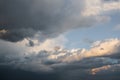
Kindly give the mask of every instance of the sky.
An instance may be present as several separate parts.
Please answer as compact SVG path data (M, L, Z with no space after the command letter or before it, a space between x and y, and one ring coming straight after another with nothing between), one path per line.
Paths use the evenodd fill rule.
M120 38L120 37L119 33L120 34L119 30L120 32L119 28L117 28L119 25L120 18L119 17L119 13L115 13L111 15L110 14L111 19L110 21L103 23L101 23L97 25L95 25L91 27L86 29L87 28L82 29L84 28L75 29L66 33L65 36L69 41L68 42L66 45L68 48L73 48L74 45L74 48L89 48L90 46L94 41L107 39L112 38ZM117 18L116 16L117 14Z
M120 80L120 23L120 0L5 0L0 0L0 80Z

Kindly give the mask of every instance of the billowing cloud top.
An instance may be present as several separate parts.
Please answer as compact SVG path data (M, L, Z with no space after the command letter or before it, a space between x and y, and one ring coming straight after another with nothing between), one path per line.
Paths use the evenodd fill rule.
M53 68L59 67L64 65L68 65L74 62L76 62L83 61L79 63L82 65L80 66L86 66L90 67L89 64L94 65L94 63L86 63L89 61L94 61L96 65L97 64L99 65L112 64L120 64L119 58L120 46L120 40L118 39L108 39L106 40L100 41L96 41L91 48L92 49L86 50L88 49L73 49L71 50L63 49L59 47L57 47L52 50L38 50L38 49L42 49L40 48L45 46L43 45L48 43L44 42L44 44L43 44L38 46L38 45L31 47L23 45L22 45L23 44L26 44L26 42L23 43L23 42L15 43L8 42L4 41L0 41L0 49L1 53L0 54L1 58L1 62L0 65L13 65L18 68L21 68L26 70L39 71L50 71L55 69ZM5 47L6 47L6 49L2 49ZM20 44L20 43L21 43L21 47ZM37 47L37 49L35 48ZM96 62L97 60L97 63Z

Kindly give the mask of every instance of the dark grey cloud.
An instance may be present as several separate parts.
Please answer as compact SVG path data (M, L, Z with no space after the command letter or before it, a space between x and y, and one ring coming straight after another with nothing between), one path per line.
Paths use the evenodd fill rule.
M0 75L0 80L11 80L9 79L16 80L27 80L25 79L30 80L60 80L58 79L59 77L57 74L53 73L42 73L44 72L35 73L30 71L26 71L19 69L14 69L9 66L0 66L0 73L1 77Z
M84 80L82 79L86 80L90 79L95 80L102 80L100 79L104 80L107 79L111 80L113 79L118 80L120 79L119 75L120 71L119 70L119 65L116 69L116 67L114 67L114 73L112 70L108 70L99 72L97 73L99 74L93 75L88 71L94 68L96 68L106 65L111 65L111 66L115 64L106 63L108 64L104 63L104 59L106 62L107 58L107 56L105 59L105 56L103 61L102 58L103 57L97 57L93 58L85 59L84 60L72 63L63 64L58 66L55 63L53 64L57 66L52 67L53 69L53 71L43 72L45 71L35 71L37 72L32 71L31 72L32 68L30 70L26 70L18 68L14 68L9 66L0 66L0 70L1 70L0 74L3 76L1 77L0 78L4 78L4 80L8 80L7 79L5 76L9 75L8 77L9 79L13 79L14 80L19 78L20 79L24 79L22 80L28 79L32 80L36 79L37 80L41 79L46 80L48 79L57 80L55 79L60 80L67 80L65 79L74 80L81 80L79 79ZM96 61L96 59L99 59L99 61ZM52 64L48 66L54 65ZM89 64L92 63L91 65Z
M32 53L26 54L22 53L24 52L23 50L21 54L20 52L23 49L13 43L9 42L8 43L5 41L1 41L1 44L5 44L2 47L5 46L3 47L7 49L7 51L3 49L3 52L1 47L0 50L1 48L0 57L0 79L2 80L6 80L10 79L14 80L18 79L17 80L21 79L24 80L28 79L32 80L36 79L37 80L43 79L41 80L46 80L50 79L55 80L67 80L65 79L74 80L86 80L90 79L95 80L103 80L107 79L111 80L113 79L118 80L120 79L119 75L120 73L119 69L120 59L118 58L110 58L109 56L105 57L95 57L85 58L81 60L69 62L63 62L59 60L62 58L54 59L49 59L48 57L52 55L52 54L57 55L61 54L62 52L62 51L54 52L43 50L38 53L39 54ZM90 71L92 70L90 69L98 68L106 65L110 65L112 68L105 71L103 70L99 72L95 75L92 75ZM13 49L11 49L16 47L16 50L12 51ZM17 51L17 48L21 49L20 50L20 51ZM11 46L11 44L12 44L12 48L10 48L9 45ZM118 65L117 67L113 65ZM4 57L2 56L1 55L4 55ZM18 52L20 53L16 53L18 54L15 53ZM114 69L114 73L113 71ZM6 44L8 45L5 45ZM22 55L19 55L20 54Z
M120 40L118 39L108 39L103 41L99 41L99 43L94 43L94 47L88 50L82 49L70 50L64 49L52 50L54 51L40 50L41 51L36 50L39 52L29 51L35 48L37 47L31 42L29 41L32 41L28 39L28 46L26 46L26 43L13 43L8 41L0 40L0 58L1 60L0 64L3 65L8 65L25 70L36 72L43 71L47 72L57 70L56 68L62 67L62 68L68 65L71 68L69 69L75 68L73 69L79 68L84 69L88 69L96 67L105 66L103 65L108 65L119 64L119 55L120 49L119 44ZM108 44L109 42L109 47L107 44L106 46L106 42ZM105 49L101 51L101 48L103 48ZM39 49L39 48L40 47L36 48ZM100 55L97 54L99 53ZM74 66L76 67L71 67ZM109 53L110 52L112 53Z
M59 28L56 26L59 26L62 21L64 16L65 16L64 12L64 8L65 4L63 3L66 1L54 0L50 1L46 0L14 0L10 0L12 1L6 0L8 1L1 0L0 11L1 12L0 15L1 20L0 21L0 29L4 29L9 31L3 36L1 36L1 38L9 41L18 41L26 37L30 37L34 35L37 31L40 31L46 34L53 33L57 32L55 31L56 29L54 28ZM59 12L56 11L58 10Z
M100 73L97 75L93 75L89 73L90 69L101 67L101 66L112 65L120 64L120 62L119 58L115 58L119 55L119 46L115 47L118 54L114 54L114 50L112 56L116 55L115 56L115 57L111 57L111 53L109 56L101 57L94 57L92 56L97 56L96 47L94 50L94 54L90 52L91 54L88 53L88 55L91 55L90 58L86 58L86 54L84 59L80 59L81 57L82 56L76 58L79 58L77 61L75 57L79 55L78 54L72 57L68 58L68 60L68 62L62 60L74 54L73 52L67 52L67 50L60 51L60 52L55 51L55 52L43 50L36 54L35 52L30 53L25 50L29 49L25 46L21 46L10 42L4 41L3 40L7 40L10 41L15 42L23 39L26 38L34 36L38 31L39 36L40 34L40 40L44 40L47 38L55 37L56 36L71 29L78 27L88 27L95 24L97 21L95 17L84 17L80 15L84 7L84 1L76 0L77 1L67 0L0 0L0 39L1 37L0 44L0 73L1 75L0 80L8 80L8 78L12 80L27 80L25 79L34 80L64 80L68 79L69 80L102 80L106 79L113 80L119 80L120 78L118 74L120 74L120 71L117 71L113 72L110 70L104 74ZM34 47L34 43L32 40L28 40L28 46L33 47ZM97 47L100 49L104 51L109 48L104 45L106 47L104 48ZM62 56L61 56L63 52L68 53ZM102 56L106 55L108 53L104 53ZM90 42L92 41L86 40L86 42ZM70 61L69 60L73 59L74 60ZM6 32L2 31L6 30Z
M46 0L8 0L0 0L0 30L7 30L6 34L5 34L1 36L0 37L2 39L14 42L21 40L27 37L33 37L37 32L41 32L45 37L45 39L48 38L54 37L62 33L74 28L79 27L83 27L87 26L88 27L94 24L97 22L95 17L85 17L81 16L81 13L84 8L85 5L84 1L80 1L78 0L74 1L70 0L50 0L52 1Z

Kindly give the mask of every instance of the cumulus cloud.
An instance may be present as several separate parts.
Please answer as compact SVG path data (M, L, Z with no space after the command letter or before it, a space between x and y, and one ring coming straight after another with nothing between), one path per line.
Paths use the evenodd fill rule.
M29 39L29 37L27 40L27 38L23 40L16 43L18 45L27 47L26 48L26 52L27 50L29 54L30 53L35 52L37 54L39 51L44 50L49 51L53 51L56 46L57 48L57 46L61 48L64 48L65 43L68 41L63 35L61 35L55 38L47 39L43 42L40 42L38 38L37 37L33 39Z
M72 12L73 10L74 9L70 10L72 9L67 10L66 8L69 7L67 8L71 7L63 0L51 0L53 1L45 0L33 0L35 1L29 0L25 0L27 1L21 0L22 1L16 0L10 0L12 1L6 0L8 1L1 0L1 10L0 8L1 14L0 13L1 19L1 23L4 22L5 22L4 27L2 23L1 26L0 30L4 29L9 31L3 36L1 36L1 39L3 39L11 41L18 41L25 38L26 37L32 37L35 33L39 31L46 35L53 37L53 36L57 35L62 32L66 31L69 27L68 26L64 28L64 26L63 28L65 22L69 20L67 19L72 16L73 13L71 12L69 17L67 17L68 15L67 11L71 10ZM69 1L70 3L72 2L70 1ZM70 22L66 23L69 24L69 23ZM75 5L74 3L73 5ZM66 6L67 5L69 6Z
M71 64L71 63L79 61L88 61L85 59L90 58L92 59L87 59L92 62L93 61L98 61L97 63L102 60L103 63L99 63L102 64L107 63L111 64L115 64L119 62L117 60L113 60L110 58L113 58L118 59L115 57L118 57L120 50L120 40L118 39L107 39L102 41L98 41L94 42L92 46L89 50L85 49L76 49L68 50L61 47L56 47L56 44L60 45L61 44L62 46L62 41L63 40L63 42L64 44L64 37L63 39L60 36L57 41L57 39L46 40L44 43L40 43L40 46L37 42L37 40L33 40L33 41L35 45L30 47L30 46L25 45L30 43L29 42L27 39L22 41L23 42L11 43L13 42L0 41L3 45L0 45L1 48L0 48L2 52L1 51L0 55L5 57L0 58L6 61L4 62L0 62L3 64L7 64L14 65L19 68L36 71L44 70L48 70L49 71L54 70L53 68L57 66L59 67L60 66ZM106 57L110 57L108 58L98 58L96 59L91 57L104 57L102 56ZM4 48L3 50L3 46L7 49L5 50ZM60 42L59 40L58 42L59 38L61 39ZM88 63L86 62L81 62L84 63ZM84 64L83 64L84 66L86 65ZM48 43L50 42L51 44ZM117 56L114 56L115 55Z
M81 49L81 50L77 52L72 52L74 53L69 56L63 59L63 61L67 61L70 62L68 61L80 60L84 58L94 57L99 56L109 56L114 54L114 55L120 52L119 50L120 48L120 40L118 39L108 39L101 41L97 41L93 43L92 47L88 50L84 49Z
M104 22L107 20L109 20L109 18L104 16L97 16L94 14L99 14L100 12L99 7L101 9L100 4L101 0L90 1L86 0L80 0L82 1L76 0L74 1L70 0L64 1L66 0L50 0L52 1L46 0L33 0L35 1L29 0L16 0L10 0L12 1L6 0L8 1L1 0L0 3L1 3L0 8L1 13L0 14L0 30L5 30L7 31L4 35L0 33L0 38L5 40L15 42L23 39L26 38L35 36L36 33L40 33L39 35L44 37L45 38L40 38L44 41L46 39L55 37L60 34L74 28L81 27L89 27L96 24L100 22ZM111 4L107 3L104 3L104 1L101 5L104 4L108 4L108 6ZM87 16L88 14L92 15L91 14L95 16ZM91 10L91 8L95 8L95 10ZM115 8L118 8L118 6L115 6ZM91 5L94 4L96 5ZM117 5L117 2L116 3Z
M56 38L48 39L44 42L41 43L37 40L39 39L25 39L21 41L14 43L2 40L0 40L1 45L0 46L0 51L1 49L0 56L1 58L0 65L12 65L12 64L16 66L13 66L19 68L23 69L28 70L32 69L30 70L34 71L42 71L42 70L44 71L51 70L51 68L46 66L47 65L43 65L44 61L46 64L50 62L51 64L52 62L52 60L48 59L48 55L49 56L52 54L54 54L55 47L57 47L57 46L61 48L65 47L64 46L64 43L68 40L63 36L62 35ZM29 46L31 45L30 41L32 41L33 46ZM54 64L54 61L53 62Z
M119 39L107 39L102 41L97 41L93 43L92 48L88 51L88 53L87 52L88 56L103 56L103 55L111 55L111 54L114 54L119 52L119 48L120 48L120 40ZM87 56L87 55L86 56Z
M119 10L119 0L73 0L33 0L11 0L3 1L5 0L0 0L0 40L0 69L2 65L3 66L11 66L15 68L15 69L19 69L27 71L31 71L41 73L45 72L46 73L53 72L58 75L60 76L60 80L67 80L65 79L73 80L77 80L81 79L81 77L85 80L86 78L85 74L86 75L91 76L91 71L98 73L102 70L104 71L105 66L110 65L109 69L114 68L115 72L117 72L118 67L120 63L119 57L120 51L120 39L108 39L94 42L93 44L90 49L73 49L69 50L64 48L64 45L67 41L67 39L61 34L67 31L75 28L86 27L90 27L99 23L108 21L111 19L110 16L106 16L106 13L110 13L114 11L112 10ZM86 40L86 42L93 42L93 41ZM117 65L117 68L112 66ZM65 75L69 76L67 77L63 76ZM93 80L92 77L91 80Z
M41 45L38 44L38 40L30 39L25 39L16 43L14 43L7 41L0 40L0 63L0 71L2 66L5 66L14 68L13 70L19 69L23 71L28 71L36 73L38 73L38 75L42 74L43 75L45 73L50 75L51 74L59 75L59 78L60 80L64 80L68 79L73 80L79 80L80 78L85 79L86 79L86 76L92 79L92 78L96 77L97 80L100 79L100 76L98 78L98 74L99 75L103 76L103 73L101 72L105 72L104 76L107 75L111 75L113 70L115 74L120 72L119 69L120 59L112 56L116 55L119 56L120 44L120 40L118 39L107 39L102 41L98 41L94 42L92 46L89 50L85 49L75 49L69 50L62 48L58 47L52 48L54 44L54 43L57 44L56 39L57 38L49 40L47 41L53 42L49 47L51 48L49 49L47 45L47 47L48 50L44 50L47 49L45 48L46 46L42 46L48 42L40 43ZM34 46L29 46L29 40L31 40L34 42ZM102 79L108 78L107 76L103 78ZM60 40L62 36L60 36ZM64 39L63 37L63 41L64 43ZM67 77L65 76L63 75L67 75ZM120 78L117 76L116 76L116 77ZM57 80L58 78L58 77L56 78ZM7 69L9 69L8 67ZM58 38L59 40L59 37ZM54 41L55 39L55 42ZM58 42L59 44L59 41ZM61 44L61 41L60 42ZM37 47L39 48L36 48Z

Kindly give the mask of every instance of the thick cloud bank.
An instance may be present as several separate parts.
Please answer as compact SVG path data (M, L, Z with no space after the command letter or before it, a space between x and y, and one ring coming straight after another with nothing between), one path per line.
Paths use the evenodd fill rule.
M107 1L97 0L93 1L93 0L53 0L12 0L0 0L0 38L6 40L14 42L21 40L25 38L32 37L37 33L39 33L40 36L44 36L39 40L43 41L48 38L56 37L58 35L71 29L78 27L89 27L98 23L98 22L102 22L110 20L110 18L104 15L102 15L108 11L114 10L118 10L119 8L119 1L112 1L112 2L108 0L108 3Z
M22 43L20 47L20 41L19 43L14 43L3 41L1 39L0 44L1 42L0 49L0 58L1 60L0 65L4 65L13 66L14 64L14 68L22 69L24 70L36 72L42 72L40 71L47 72L53 72L57 70L56 68L61 69L67 66L68 66L72 68L73 65L73 69L76 65L76 68L79 64L79 68L77 69L85 68L89 73L89 69L106 65L109 65L120 64L119 56L120 52L120 40L118 39L108 39L101 41L97 41L93 43L92 47L88 50L84 49L76 49L68 50L63 48L63 49L59 47L56 47L52 50L39 50L37 48L35 52L34 47L38 46L36 47L41 48L42 46L40 45L39 47L38 45L30 47L26 45L22 45L27 43L25 42L21 42ZM6 49L3 49L3 45L4 47ZM96 67L95 65L96 63ZM46 45L46 42L45 43Z
M0 76L0 80L56 80L110 80L120 80L120 39L117 38L107 39L99 41L95 41L92 46L88 49L81 48L79 49L71 49L71 50L64 48L64 44L68 41L63 35L62 33L66 32L73 29L85 27L90 27L94 25L108 21L112 18L105 14L111 14L115 12L119 13L120 7L120 0L0 0ZM118 31L119 26L115 27Z
M29 46L25 44L28 44L29 42L27 39L20 42L14 43L1 40L0 41L0 66L1 75L4 75L0 78L4 78L5 80L9 80L4 76L9 75L11 76L7 76L14 80L17 79L28 79L32 80L36 79L37 80L41 79L46 80L49 78L50 79L57 80L55 79L62 80L67 80L65 79L73 80L77 80L82 79L86 80L89 79L96 80L107 79L111 80L112 79L119 80L120 78L118 74L120 73L120 48L120 39L108 39L94 42L92 46L89 50L85 49L75 49L69 50L62 48L58 47L53 48L53 50L50 49L46 50L37 50L40 49L42 47L46 47L42 45L47 44L47 42L43 42L45 43L41 45ZM16 77L10 74L14 74L13 71L15 71L17 77ZM53 39L53 45L56 44L56 40L54 41ZM33 75L31 78L28 76ZM37 41L33 41L36 42L37 45ZM44 77L47 76L48 78ZM50 40L49 40L50 42L52 41ZM24 75L21 74L24 73ZM11 72L6 72L9 71ZM24 77L19 77L22 76Z
M52 1L46 0L11 0L12 1L6 0L8 1L1 0L0 3L1 3L0 7L0 19L1 17L0 23L1 21L0 28L2 30L7 30L6 34L5 34L1 36L0 37L3 39L11 41L18 41L23 39L27 37L32 37L36 32L40 31L41 34L45 35L46 38L53 37L54 37L59 34L73 27L78 27L75 25L78 25L80 20L81 20L80 18L77 20L77 17L80 16L80 13L75 12L79 10L78 9L77 6L79 5L81 5L79 9L81 11L83 0L81 4L80 2L76 7L75 4L75 2L70 0L71 1L59 0L50 0ZM76 20L78 21L72 23L73 25L72 24L71 26L71 22L75 20ZM74 20L73 18L75 15L76 13L76 17ZM76 9L77 9L77 10L73 10ZM77 2L79 2L78 0ZM69 5L68 3L69 1Z

